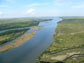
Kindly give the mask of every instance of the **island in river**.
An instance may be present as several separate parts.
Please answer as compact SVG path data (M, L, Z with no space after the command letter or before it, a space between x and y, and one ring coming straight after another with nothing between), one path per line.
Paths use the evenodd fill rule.
M36 34L33 36L35 37L33 37L29 40L25 42L20 46L16 48L10 50L0 53L0 63L37 63L36 59L37 59L44 50L48 48L53 41L53 36L55 32L55 30L57 26L57 22L58 22L62 19L58 17L49 17L46 19L53 19L51 20L47 21L49 20L42 21L43 19L41 21L37 26L41 28L42 29L37 30ZM7 45L12 43L15 41L11 41L13 42L4 43L1 47L5 45ZM32 27L26 32L27 33L31 33ZM35 21L40 21L38 19ZM16 40L19 38L15 39Z
M7 45L5 45L1 47L0 48L0 53L3 52L7 51L14 48L18 47L23 44L25 44L23 43L29 40L36 34L37 30L39 30L39 28L38 27L34 27L31 31L31 33L26 33L22 36L13 42Z
M60 21L60 18L55 18L57 17L53 18L53 20L49 19L51 21L46 20L42 22L42 20L44 20L43 18L40 23L39 19L38 19L34 21L38 22L36 26L36 24L30 28L29 25L26 29L28 28L28 32L27 29L26 31L24 26L22 26L22 22L19 26L20 26L25 29L20 29L23 31L17 31L19 34L19 32L22 34L18 37L12 42L3 43L0 47L4 47L6 45L12 44L15 43L15 45L11 48L15 48L1 53L0 54L0 63L37 63L38 60L38 62L43 63L84 63L84 41L83 43L84 39L84 17L65 17L61 18L64 20ZM8 33L6 36L9 36L12 32L10 33L7 32L6 31L2 34L1 32L1 35L4 35L5 37L5 34ZM14 35L19 36L16 33L17 32L13 32L13 33ZM39 30L39 29L40 26L44 26L42 27L44 28ZM3 27L7 30L9 28L10 30L12 27L10 29L9 26L7 28ZM28 34L32 34L34 32L35 34L31 36ZM13 25L13 29L14 29L15 29L14 25ZM28 38L31 37L28 41L27 37ZM20 44L18 40L20 40L21 43ZM57 21L58 23L58 28L57 25ZM23 42L22 39L25 39ZM3 26L2 24L1 27ZM56 28L56 33L55 31ZM14 31L14 30L11 30L13 31ZM4 38L3 40L5 40ZM4 48L0 48L2 49ZM37 61L36 60L37 58Z
M84 63L84 17L63 17L63 20L58 23L58 28L57 26L56 32L54 36L54 41L46 51L44 51L38 59L38 62L43 63Z
M37 26L40 22L52 20L53 19L45 18L17 18L13 19L0 19L0 53L3 52L7 51L14 48L18 47L23 44L25 44L23 43L31 39L36 33L41 27L42 29L42 26L38 27ZM30 28L32 30L29 32ZM28 31L29 33L26 32ZM37 20L38 19L40 20ZM13 43L10 43L11 42ZM6 44L7 43L9 44Z

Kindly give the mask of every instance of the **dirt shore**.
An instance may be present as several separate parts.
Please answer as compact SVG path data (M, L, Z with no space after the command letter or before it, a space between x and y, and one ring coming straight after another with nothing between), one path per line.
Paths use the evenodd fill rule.
M10 49L16 48L20 46L29 40L33 37L34 37L34 36L39 29L39 28L35 26L31 31L31 33L25 33L23 36L16 40L14 42L7 45L5 45L1 47L0 48L0 53L3 52L7 51L8 50L12 50Z

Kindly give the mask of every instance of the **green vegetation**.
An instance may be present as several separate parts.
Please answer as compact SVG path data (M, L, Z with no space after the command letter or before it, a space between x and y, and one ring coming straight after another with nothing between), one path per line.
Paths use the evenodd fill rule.
M15 39L25 33L28 29L23 29L25 30L17 30L9 31L2 33L0 33L0 45L4 44L5 43L10 42L10 41Z
M39 24L39 23L43 21L48 21L53 19L51 19L47 18L49 19L45 18L15 18L13 19L0 19L0 30L12 29L17 28L21 28L35 26Z
M51 21L53 19L47 18L49 19L42 18L44 19L40 18L42 19L37 19L41 22L46 21Z
M56 35L55 33L54 38L55 42L53 43L52 44L39 58L38 60L40 63L43 62L43 63L47 62L54 63L84 63L84 18L82 17L83 18L78 18L74 17L76 18L70 18L72 17L68 18L70 17L66 18L64 16L63 21L62 21L58 23L58 28L56 30Z
M26 27L35 26L39 24L39 21L34 21L37 19L33 18L35 19L31 18L16 18L14 19L0 19L0 30L12 29L17 28L22 28Z
M52 19L40 18L15 18L13 19L0 19L0 30L7 30L9 31L3 32L5 33L0 33L0 45L4 44L5 43L10 42L10 41L15 39L25 33L28 29L25 29L25 27L37 26L40 22L44 21L48 21ZM23 30L19 30L15 28L23 28ZM9 30L10 29L16 29L14 30Z
M0 30L7 30L9 31L3 32L5 33L0 33L0 45L4 45L3 44L11 41L15 39L25 33L28 29L19 30L14 28L21 28L35 26L39 24L39 22L34 20L36 20L36 18L15 18L13 19L0 19ZM9 29L16 29L14 30L8 30Z
M33 37L34 37L34 36L36 33L40 28L36 27L38 26L33 26L35 27L31 30L31 33L26 33L16 40L13 41L13 42L6 45L0 47L0 53L10 50L16 48L20 46L29 40Z

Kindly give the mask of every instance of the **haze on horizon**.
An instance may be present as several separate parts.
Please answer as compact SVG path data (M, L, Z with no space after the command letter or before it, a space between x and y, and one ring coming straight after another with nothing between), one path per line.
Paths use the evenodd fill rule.
M0 18L6 18L21 17L31 17L46 16L84 16L84 0L0 0Z

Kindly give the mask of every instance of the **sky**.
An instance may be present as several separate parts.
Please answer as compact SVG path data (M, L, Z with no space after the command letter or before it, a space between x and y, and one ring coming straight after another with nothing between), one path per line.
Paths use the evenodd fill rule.
M49 16L84 16L84 0L0 0L0 18L9 18L24 17L34 17Z

